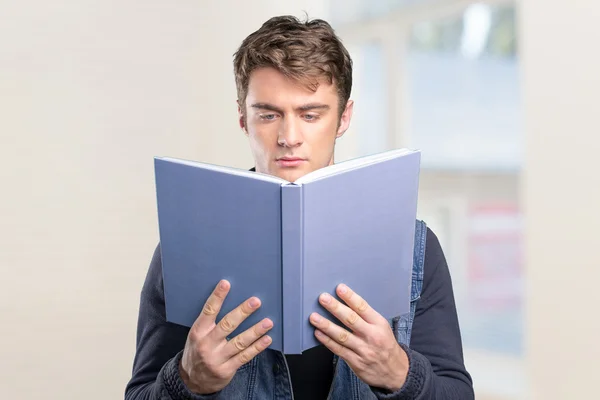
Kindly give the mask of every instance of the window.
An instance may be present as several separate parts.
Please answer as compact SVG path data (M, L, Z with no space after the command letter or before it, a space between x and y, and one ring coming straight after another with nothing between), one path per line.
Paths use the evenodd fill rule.
M515 31L515 7L513 2L473 3L446 0L382 1L352 0L341 5L331 1L334 26L351 51L356 67L353 97L356 102L354 120L344 146L344 159L398 147L420 148L423 152L419 208L419 217L425 220L441 240L451 269L462 332L467 366L477 382L477 397L512 400L523 398L526 390L523 345L523 270L521 248L521 211L518 191L523 148L520 109L518 44Z

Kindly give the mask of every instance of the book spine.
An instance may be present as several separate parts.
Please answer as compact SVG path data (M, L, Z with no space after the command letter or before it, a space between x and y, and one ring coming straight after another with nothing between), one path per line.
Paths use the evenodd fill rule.
M302 322L303 312L303 295L303 206L302 185L287 184L282 186L282 199L281 203L282 211L282 272L283 326L283 352L287 354L300 354L302 350L303 327Z

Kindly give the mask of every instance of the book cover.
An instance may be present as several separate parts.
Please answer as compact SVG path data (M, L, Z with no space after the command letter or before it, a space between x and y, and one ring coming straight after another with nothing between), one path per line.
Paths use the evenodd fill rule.
M191 327L217 282L225 277L233 284L218 319L252 295L260 298L263 306L248 318L231 336L240 333L265 317L272 318L275 327L268 333L274 340L269 348L295 355L318 344L308 317L314 310L339 323L318 304L318 297L323 291L335 295L335 286L345 283L366 299L372 307L387 319L408 312L416 214L420 153L415 151L393 151L327 167L307 175L294 183L252 172L168 158L155 158L156 185L167 321Z
M269 334L273 337L273 346L281 348L283 338L282 322L281 215L281 184L198 167L169 160L155 159L155 172L161 253L162 259L166 314L167 321L190 327L200 314L205 302L219 281L224 278L230 281L231 287L218 319L252 296L260 297L262 304L260 310L251 315L234 333L239 333L266 317L272 318L274 325Z

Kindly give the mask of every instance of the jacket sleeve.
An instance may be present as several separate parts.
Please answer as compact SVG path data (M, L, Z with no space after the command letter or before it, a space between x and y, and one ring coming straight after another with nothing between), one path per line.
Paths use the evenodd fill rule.
M136 348L131 379L126 386L125 393L125 400L213 400L218 394L202 396L192 393L184 384L179 373L179 364L183 351L189 329L185 327L167 322L166 319L160 248L159 245L155 251L146 276L141 293L136 340Z
M474 396L472 380L464 365L462 343L449 268L439 242L434 233L428 229L425 255L424 278L421 296L418 301L412 330L410 346L402 346L409 358L409 372L404 386L396 393L385 393L376 389L373 390L378 399L411 400L473 400Z

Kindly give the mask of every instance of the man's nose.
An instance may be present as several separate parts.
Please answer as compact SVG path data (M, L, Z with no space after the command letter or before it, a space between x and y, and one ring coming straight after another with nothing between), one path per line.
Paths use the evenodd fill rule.
M289 119L282 124L281 129L278 136L278 141L279 145L287 147L296 147L302 144L303 138L300 127L298 126L300 122Z

